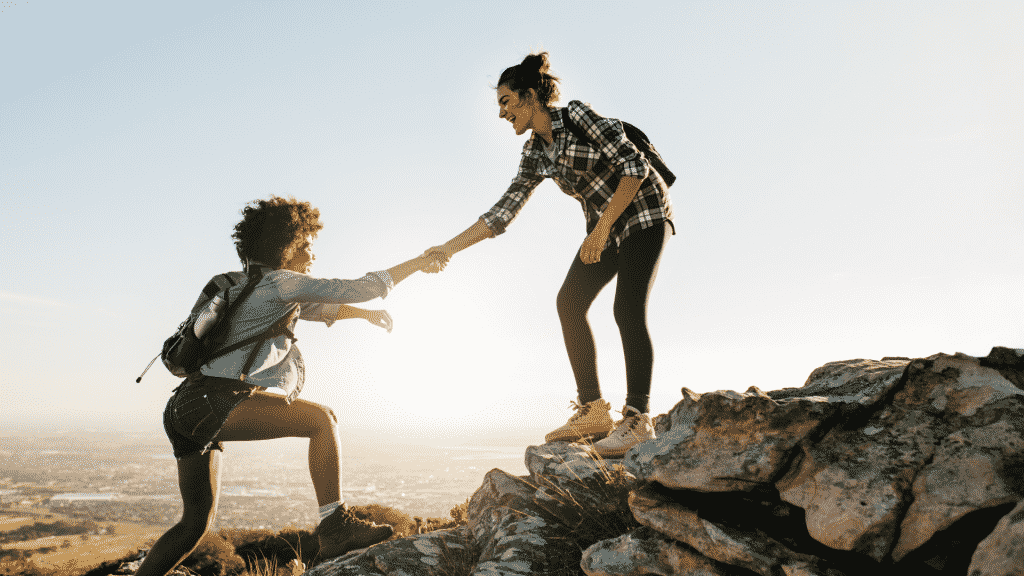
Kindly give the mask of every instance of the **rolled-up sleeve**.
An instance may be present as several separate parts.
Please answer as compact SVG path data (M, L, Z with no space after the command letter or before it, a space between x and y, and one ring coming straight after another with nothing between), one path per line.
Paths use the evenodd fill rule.
M308 303L300 305L299 318L306 321L323 322L329 327L335 322L342 304L329 304Z
M535 160L529 156L524 145L524 151L517 174L513 179L508 189L493 207L484 214L480 218L489 229L496 235L504 233L506 228L515 218L544 177L535 172Z
M571 119L580 126L598 147L598 152L603 156L608 159L615 173L620 176L631 176L643 181L647 177L650 166L649 162L626 136L620 121L600 116L584 103L577 101L570 101L567 107Z

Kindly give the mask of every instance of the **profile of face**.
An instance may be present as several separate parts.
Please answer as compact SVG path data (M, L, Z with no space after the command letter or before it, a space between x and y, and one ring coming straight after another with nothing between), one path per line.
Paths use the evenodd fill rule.
M521 96L511 89L506 83L497 88L497 99L499 107L499 117L511 122L517 135L521 135L533 127L533 120L537 107L534 92L531 88Z
M293 271L305 274L309 272L315 257L312 250L312 244L313 240L312 236L307 236L305 240L296 248L292 256L285 264L284 268Z

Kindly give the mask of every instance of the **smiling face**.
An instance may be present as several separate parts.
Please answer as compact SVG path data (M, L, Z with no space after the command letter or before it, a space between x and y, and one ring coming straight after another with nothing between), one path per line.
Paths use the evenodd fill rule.
M521 135L533 127L532 122L536 107L534 99L529 98L531 90L522 97L506 85L498 86L497 93L497 99L499 107L499 117L511 122L517 135Z

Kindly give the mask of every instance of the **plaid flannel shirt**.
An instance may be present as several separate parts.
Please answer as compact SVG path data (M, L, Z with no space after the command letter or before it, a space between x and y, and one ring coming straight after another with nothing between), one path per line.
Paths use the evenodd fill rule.
M667 185L647 159L626 137L620 121L598 115L586 104L574 100L568 103L567 109L571 119L585 131L599 149L581 141L564 126L557 109L551 109L552 130L555 161L551 159L541 138L534 132L524 145L518 173L503 196L481 219L495 235L502 234L544 178L551 177L562 191L580 202L586 217L586 229L588 234L594 229L601 215L606 209L622 177L628 175L643 181L636 196L612 227L605 248L618 245L633 231L649 227L660 221L672 221L672 207Z

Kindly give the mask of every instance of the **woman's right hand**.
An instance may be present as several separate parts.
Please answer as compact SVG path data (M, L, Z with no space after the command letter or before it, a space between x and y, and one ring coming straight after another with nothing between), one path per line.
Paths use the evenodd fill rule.
M436 273L443 270L450 260L451 256L442 244L428 249L420 257L428 260L429 264L421 270L427 273Z

